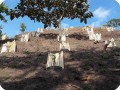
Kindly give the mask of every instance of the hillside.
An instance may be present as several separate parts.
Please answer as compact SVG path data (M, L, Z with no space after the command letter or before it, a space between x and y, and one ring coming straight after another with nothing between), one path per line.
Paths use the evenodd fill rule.
M55 69L46 70L47 56L49 51L50 52L57 52L59 49L59 43L57 40L58 31L56 30L45 30L43 34L40 35L40 37L30 37L30 41L28 42L21 42L17 39L16 38L17 46L17 52L15 53L6 53L0 54L0 85L6 90L115 90L120 84L120 31L116 30L112 32L108 32L107 30L98 28L94 28L95 33L98 33L97 32L102 34L102 39L100 43L94 44L94 42L89 40L88 36L86 31L82 31L82 28L78 27L69 30L69 35L67 38L67 40L70 44L71 51L64 51L64 62L65 68L62 70L53 70ZM113 48L109 48L108 47L106 51L103 50L105 44L104 43L105 40L112 39L110 38L114 38L117 45L117 47ZM2 41L1 43L2 43L6 41Z

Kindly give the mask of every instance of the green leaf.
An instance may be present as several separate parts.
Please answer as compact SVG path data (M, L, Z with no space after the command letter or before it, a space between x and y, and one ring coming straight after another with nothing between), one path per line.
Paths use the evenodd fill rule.
M79 18L80 20L80 22L82 22L86 23L88 18L91 18L93 16L92 12L88 12L89 6L89 5L87 1L88 0L20 0L20 4L19 2L18 4L14 9L10 10L10 16L12 21L15 17L16 18L27 16L32 20L39 22L42 22L44 25L44 27L50 26L52 23L54 27L59 27L58 21L60 18L60 21L64 19L64 18L68 18L72 19Z

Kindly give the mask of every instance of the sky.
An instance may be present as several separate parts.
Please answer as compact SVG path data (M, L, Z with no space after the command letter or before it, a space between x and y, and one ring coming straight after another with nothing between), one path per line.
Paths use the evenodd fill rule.
M82 27L88 25L94 26L95 27L99 27L106 23L108 21L114 18L120 18L120 13L119 15L120 9L120 0L88 0L88 2L90 6L89 11L91 11L93 13L94 17L90 18L87 20L87 24L81 23L80 23L79 19L69 20L71 19L63 19L61 23L61 26L64 27L69 28L70 26L79 27L79 26ZM31 21L27 16L23 18L19 17L21 18L16 19L16 18L11 21L9 16L6 16L6 18L8 21L9 22L5 23L1 21L0 20L0 25L4 26L3 27L3 34L7 34L7 36L12 37L13 37L18 34L20 34L20 24L23 23L27 26L26 32L30 32L35 31L39 28L43 28L45 26L42 23L38 22ZM3 2L7 5L8 8L14 8L17 4L20 1L18 0L0 0L0 3ZM120 27L117 27L117 29L120 29Z

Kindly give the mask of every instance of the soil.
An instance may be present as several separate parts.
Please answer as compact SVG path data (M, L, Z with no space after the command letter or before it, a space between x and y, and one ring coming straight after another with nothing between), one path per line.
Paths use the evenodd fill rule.
M47 57L48 53L51 52L59 52L59 43L57 40L58 31L56 30L44 30L44 34L43 32L39 37L30 37L30 41L28 42L20 42L19 39L20 34L16 36L17 48L17 52L13 53L6 53L0 54L0 85L6 90L115 90L120 84L120 31L116 30L112 32L108 32L107 30L98 28L94 28L95 33L98 33L97 32L102 34L102 39L99 43L95 44L94 45L94 41L90 41L88 38L87 32L86 31L82 31L82 28L78 27L69 30L69 35L67 38L67 42L71 43L70 44L70 51L64 51L64 69L58 68L60 69L54 68L46 69ZM112 38L114 38L117 46L112 48L107 48L106 51L104 50L105 42L103 41L108 40ZM2 44L13 39L8 39L10 40L0 41L0 51L1 49Z

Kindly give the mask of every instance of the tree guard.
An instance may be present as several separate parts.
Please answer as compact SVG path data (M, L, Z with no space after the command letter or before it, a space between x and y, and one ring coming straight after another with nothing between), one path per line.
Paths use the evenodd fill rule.
M69 50L70 52L70 46L68 42L61 42L60 45L60 51L63 50Z
M57 38L58 41L61 42L65 42L66 40L66 35L58 35Z
M8 52L16 52L16 45L17 47L16 42L15 40L11 42L8 41L7 43L3 44L1 51L1 53Z
M21 37L21 42L28 42L30 37L29 33L27 34L22 34Z
M117 46L113 38L108 41L106 39L105 44L105 45L108 44L107 47L113 47Z
M48 56L47 60L46 69L53 66L58 66L63 68L61 69L64 69L64 65L63 56L63 51L62 51L58 53L49 53Z

